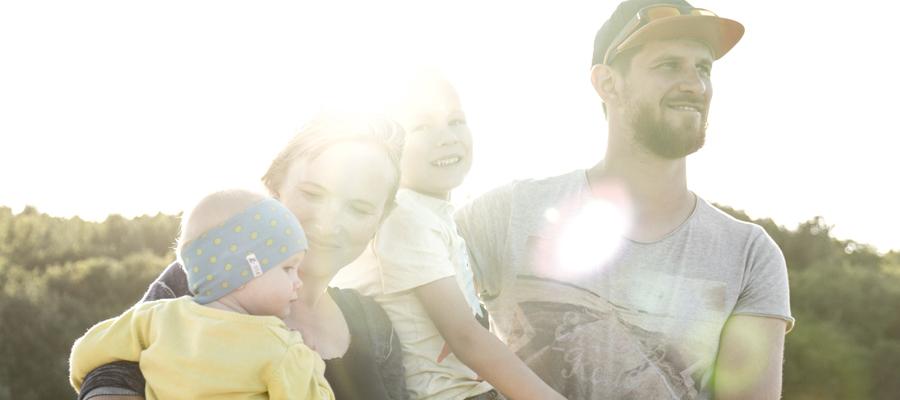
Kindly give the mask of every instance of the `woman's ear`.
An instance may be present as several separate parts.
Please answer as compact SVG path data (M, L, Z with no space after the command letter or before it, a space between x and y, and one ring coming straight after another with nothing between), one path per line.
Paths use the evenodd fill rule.
M595 64L591 70L591 79L592 85L605 104L609 104L619 98L616 86L616 80L618 77L610 66L602 64Z

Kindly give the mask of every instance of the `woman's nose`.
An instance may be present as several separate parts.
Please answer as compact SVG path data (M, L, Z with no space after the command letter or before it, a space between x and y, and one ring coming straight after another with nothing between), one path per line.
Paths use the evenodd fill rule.
M329 203L316 210L316 215L313 222L313 228L318 235L328 236L337 234L340 230L341 211L339 205L333 203Z

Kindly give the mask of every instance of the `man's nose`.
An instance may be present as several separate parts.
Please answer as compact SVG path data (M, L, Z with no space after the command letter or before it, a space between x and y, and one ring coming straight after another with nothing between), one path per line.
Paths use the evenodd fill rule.
M686 72L680 83L679 87L681 91L699 94L705 94L709 89L709 81L703 76L701 71L694 70L692 71Z

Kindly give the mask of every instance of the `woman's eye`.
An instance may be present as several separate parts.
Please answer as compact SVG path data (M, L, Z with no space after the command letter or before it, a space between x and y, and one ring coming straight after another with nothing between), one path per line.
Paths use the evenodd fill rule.
M301 190L301 193L306 197L310 199L319 199L323 197L324 196L320 193L316 192L307 190Z
M419 124L421 125L417 125L410 131L413 132L426 132L429 130L429 126L425 124Z

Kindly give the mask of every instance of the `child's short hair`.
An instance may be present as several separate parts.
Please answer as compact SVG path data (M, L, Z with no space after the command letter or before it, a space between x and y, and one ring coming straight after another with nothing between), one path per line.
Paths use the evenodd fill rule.
M218 299L236 289L255 277L276 266L300 251L305 251L308 246L304 231L292 213L277 200L246 190L224 190L205 196L182 220L182 231L177 243L177 256L187 275L189 287L198 303L205 304Z

